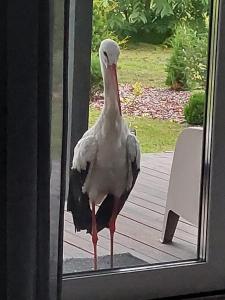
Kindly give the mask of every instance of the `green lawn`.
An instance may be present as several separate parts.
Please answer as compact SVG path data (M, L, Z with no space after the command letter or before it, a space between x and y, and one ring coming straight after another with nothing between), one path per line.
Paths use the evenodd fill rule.
M178 136L183 129L183 125L168 121L163 121L150 119L145 117L125 117L126 120L130 128L135 128L137 133L137 137L140 143L141 147L141 151L144 153L157 152L161 152L170 150L174 150L175 144ZM89 126L92 126L94 124L100 113L98 109L90 108L89 121Z
M122 49L118 64L118 78L120 83L129 83L142 82L143 86L154 87L165 87L166 74L165 70L165 66L169 58L172 50L163 46L159 46L148 44L140 43L136 44L128 45L127 49Z

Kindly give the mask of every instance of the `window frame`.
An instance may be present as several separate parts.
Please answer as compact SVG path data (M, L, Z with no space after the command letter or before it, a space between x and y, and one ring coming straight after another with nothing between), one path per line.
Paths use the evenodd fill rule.
M192 261L181 261L173 263L167 263L146 267L126 268L117 270L68 275L63 275L63 300L82 299L105 299L109 300L114 299L150 299L202 293L203 292L217 291L225 289L225 236L224 232L225 224L225 219L222 214L225 210L225 186L224 182L225 176L225 161L224 157L225 149L225 141L224 137L225 127L225 101L223 101L223 95L225 95L225 86L223 81L225 77L225 1L221 0L212 1L212 18L210 51L209 64L207 113L206 124L204 132L204 150L202 186L201 216L198 258ZM88 5L92 5L92 1L88 1Z

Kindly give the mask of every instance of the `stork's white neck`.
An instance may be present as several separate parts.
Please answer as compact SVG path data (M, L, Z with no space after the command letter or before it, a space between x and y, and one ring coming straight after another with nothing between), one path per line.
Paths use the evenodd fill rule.
M110 113L112 115L120 115L120 112L117 99L118 99L118 84L115 78L113 77L112 76L110 70L108 69L103 65L102 66L102 72L104 87L104 97L105 99L103 111L106 113Z

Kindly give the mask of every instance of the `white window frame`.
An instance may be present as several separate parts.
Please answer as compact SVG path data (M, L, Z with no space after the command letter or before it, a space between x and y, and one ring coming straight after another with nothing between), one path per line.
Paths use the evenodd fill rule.
M225 290L225 81L225 0L216 0L211 2L213 7L211 34L211 40L209 66L208 100L207 109L207 120L205 128L205 133L202 188L202 207L198 257L196 260L171 263L167 263L146 267L140 267L123 269L111 271L100 271L77 275L65 275L63 278L63 300L82 299L99 299L97 300L105 299L109 300L114 299L151 299L199 293L203 292Z

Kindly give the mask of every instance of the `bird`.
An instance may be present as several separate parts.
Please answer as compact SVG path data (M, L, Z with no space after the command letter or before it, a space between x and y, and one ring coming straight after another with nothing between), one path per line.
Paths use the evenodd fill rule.
M67 210L71 212L76 231L86 230L86 232L91 234L92 238L94 257L94 270L97 270L97 252L98 232L105 228L109 228L110 234L110 264L113 269L114 235L116 228L116 221L117 217L124 205L137 179L140 169L140 147L136 136L129 130L128 126L122 116L121 106L117 76L117 64L120 52L120 48L116 42L110 39L106 39L101 42L99 50L99 56L104 89L104 106L99 117L94 126L87 130L75 146L73 155L72 166L70 171L69 188L67 203ZM96 206L98 207L97 213Z

